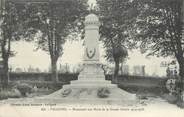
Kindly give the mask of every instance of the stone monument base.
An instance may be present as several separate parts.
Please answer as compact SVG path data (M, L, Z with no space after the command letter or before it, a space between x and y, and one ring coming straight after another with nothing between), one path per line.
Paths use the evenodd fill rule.
M96 87L98 86L96 84L90 85L76 85L72 84L64 87L64 88L57 91L53 93L42 98L44 101L49 100L46 102L54 102L58 104L64 103L69 104L93 104L118 105L133 105L139 101L137 100L136 99L136 95L134 94L129 93L119 88L115 85L113 84L109 85L109 84L105 86L104 84L100 86Z
M101 70L100 64L89 64L85 65L83 70L80 74L78 80L72 81L71 82L69 85L64 85L63 88L43 98L45 99L56 100L66 103L70 103L89 104L122 104L120 105L129 104L135 104L136 100L136 95L134 94L129 93L117 87L117 85L113 84L111 84L111 81L109 81L105 80L105 76L102 69Z

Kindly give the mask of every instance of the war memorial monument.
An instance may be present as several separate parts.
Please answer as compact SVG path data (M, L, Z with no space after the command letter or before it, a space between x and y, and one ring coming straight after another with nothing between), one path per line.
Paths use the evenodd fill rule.
M89 103L96 104L94 103L101 104L114 104L112 103L120 104L127 103L125 104L135 103L136 101L136 95L134 94L129 93L121 89L115 84L111 84L111 81L109 81L105 80L105 77L104 72L101 67L101 64L99 58L100 55L99 50L99 29L100 23L98 17L94 14L90 14L85 17L85 47L83 61L84 66L78 77L78 80L71 81L71 83L67 85L64 85L63 88L47 96L42 97L43 100L48 99L53 100L57 100L58 103L60 99L62 103L63 102L67 102L74 103L76 102L81 104L82 103L88 104Z

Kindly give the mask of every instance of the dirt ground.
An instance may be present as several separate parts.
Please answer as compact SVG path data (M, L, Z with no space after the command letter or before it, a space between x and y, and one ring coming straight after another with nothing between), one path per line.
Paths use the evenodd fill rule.
M43 117L63 117L78 116L82 117L91 116L110 117L114 116L119 117L121 116L132 117L134 116L139 117L184 117L184 109L182 109L176 106L177 105L170 104L166 101L160 98L150 98L147 100L140 100L138 104L133 105L129 106L124 106L113 104L115 105L90 105L70 104L60 104L58 105L53 99L53 102L49 102L49 103L46 101L41 104L36 103L32 103L34 102L34 98L25 98L23 99L9 99L0 101L0 117L38 117L36 116Z

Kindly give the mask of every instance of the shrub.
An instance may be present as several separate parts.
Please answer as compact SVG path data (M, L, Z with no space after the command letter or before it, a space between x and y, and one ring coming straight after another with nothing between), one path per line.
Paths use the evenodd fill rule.
M18 90L14 89L12 90L4 90L0 91L0 100L10 98L20 98L21 96L20 92Z
M175 95L164 94L163 97L165 99L170 103L172 104L176 104L177 100L177 96Z
M24 83L18 83L15 87L20 91L21 95L25 97L26 96L28 96L26 95L33 92L33 91L32 87L28 84Z
M109 96L110 92L108 88L100 88L99 90L98 88L97 95L99 98L107 98Z
M54 91L56 91L60 89L61 89L63 84L59 83L52 83L49 87L48 85L49 89L50 89Z
M5 91L1 91L0 94L0 99L2 100L3 99L7 99L9 94L9 92Z

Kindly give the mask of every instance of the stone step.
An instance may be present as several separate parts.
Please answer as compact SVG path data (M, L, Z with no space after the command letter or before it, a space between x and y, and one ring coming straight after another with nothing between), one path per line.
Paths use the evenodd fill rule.
M106 76L104 75L98 75L93 74L89 75L79 75L79 77L96 77L101 78L102 76L102 78Z
M100 80L105 80L105 77L78 77L78 79L85 79L89 80L93 79Z
M63 87L64 89L69 88L76 88L74 89L81 88L100 88L104 87L111 88L117 88L117 85L113 84L107 84L109 83L101 84L89 84L91 83L86 84L80 83L82 84L74 84L64 85Z
M105 80L105 77L96 77L90 76L92 77L78 77L78 79L88 79L88 80L92 79L101 80Z
M93 81L91 82L95 81L97 82L100 81L98 82L105 81L109 82L109 80L105 80L105 78L78 78L78 80L74 80L72 81L78 81L79 80L80 81Z
M88 83L93 84L111 84L111 81L107 81L102 79L96 80L97 79L93 80L89 79L91 80L87 79L78 79L80 80L71 81L71 84L90 84Z

